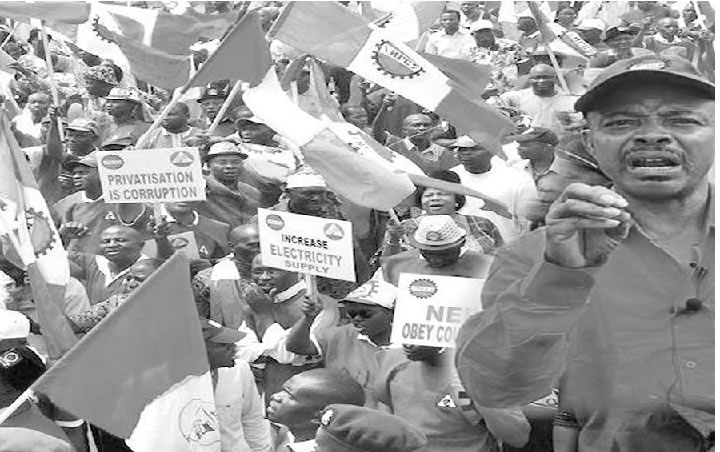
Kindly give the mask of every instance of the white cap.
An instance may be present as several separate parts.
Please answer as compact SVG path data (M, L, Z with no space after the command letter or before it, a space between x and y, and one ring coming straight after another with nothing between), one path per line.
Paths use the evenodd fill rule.
M455 247L461 244L466 235L466 231L458 226L454 219L448 215L426 215L419 218L418 227L414 234L410 237L410 241L413 246L419 249L428 250L441 250Z
M370 305L378 305L390 309L394 308L396 296L396 287L385 281L376 274L374 277L353 291L344 298L345 301Z
M0 310L0 340L11 339L26 339L30 332L30 323L27 317L16 311L2 309L4 310Z
M323 177L318 174L314 173L306 172L301 172L287 176L287 183L286 187L287 189L312 187L327 188L327 185Z
M469 29L470 32L472 33L480 30L487 29L493 30L495 28L493 23L488 20L480 19L470 24Z

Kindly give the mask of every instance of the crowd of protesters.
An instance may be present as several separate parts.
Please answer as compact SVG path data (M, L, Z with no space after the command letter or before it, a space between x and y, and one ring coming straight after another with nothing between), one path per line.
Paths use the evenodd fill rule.
M501 151L459 132L446 119L343 68L319 61L341 116L436 179L469 188L502 202L509 216L489 210L482 199L424 185L390 213L355 205L339 196L317 171L305 164L300 151L251 112L239 96L228 100L234 80L219 80L180 100L157 128L145 134L173 94L148 85L112 61L50 36L46 47L37 29L7 20L0 27L2 50L15 60L0 73L0 96L15 139L24 152L68 252L71 275L61 306L75 334L86 335L126 300L174 251L173 236L192 231L200 258L190 261L191 281L213 377L222 451L422 451L689 452L714 450L714 211L712 186L714 150L714 16L695 2L601 2L617 15L577 18L586 2L552 2L548 18L596 49L589 58L547 47L535 16L518 4L514 24L501 21L498 2L449 2L417 44L418 51L489 67L490 77L482 99L512 119L515 128L503 138ZM356 282L317 277L317 295L310 296L304 275L267 266L260 253L258 208L352 222ZM198 147L204 163L206 201L165 203L160 211L145 203L114 203L103 197L97 151ZM467 320L453 349L391 342L397 284L402 273L485 279L480 312ZM3 257L0 268L0 406L7 406L49 367L27 273ZM63 412L39 394L0 426L0 451L131 451L123 439ZM315 108L309 91L312 57L268 37L281 82L307 112ZM258 10L266 32L283 10L283 2L191 2L190 7L207 14ZM170 10L169 2L119 2L130 6ZM195 51L195 64L201 64L213 43ZM359 2L339 2L358 12Z

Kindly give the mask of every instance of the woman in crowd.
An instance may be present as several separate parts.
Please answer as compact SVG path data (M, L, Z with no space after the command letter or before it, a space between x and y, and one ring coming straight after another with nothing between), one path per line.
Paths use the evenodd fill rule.
M503 244L503 240L497 227L488 219L475 216L462 215L457 212L467 203L465 196L434 188L420 187L415 193L415 205L420 207L422 214L388 227L382 251L382 255L386 257L393 255L410 248L406 238L413 234L417 227L419 217L423 215L450 215L455 219L456 223L468 233L466 245L468 249L488 254L494 253L497 248ZM455 183L460 183L459 175L451 171L439 171L432 174L433 178Z

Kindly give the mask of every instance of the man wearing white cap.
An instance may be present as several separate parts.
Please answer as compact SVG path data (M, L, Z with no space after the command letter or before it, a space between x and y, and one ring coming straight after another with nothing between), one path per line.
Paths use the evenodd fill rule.
M478 143L468 136L461 136L449 147L454 150L461 164L451 170L459 175L461 183L484 194L503 202L513 216L512 220L502 217L491 211L483 210L484 202L478 198L469 197L466 204L459 212L464 215L473 215L490 219L498 228L505 242L509 243L529 227L529 223L526 219L527 208L537 199L537 192L531 176L525 172L509 167L498 157L493 155L485 143Z
M601 39L606 26L602 19L583 19L575 28L582 39L600 51L603 51L608 49L607 45Z
M366 393L366 407L375 408L379 405L372 393L373 384L387 358L393 355L385 353L390 346L390 338L396 291L394 286L382 280L378 275L348 295L340 305L341 313L350 323L312 333L310 329L316 316L321 312L322 304L318 301L309 299L303 302L302 308L304 316L290 330L286 345L287 350L298 354L323 356L327 368L344 370L362 386Z
M488 20L479 20L470 25L470 32L475 41L475 45L471 50L471 61L479 65L489 65L493 68L491 82L487 89L504 90L510 86L510 82L519 76L516 64L524 60L521 47L517 42L503 38L496 38L494 30L494 24Z
M0 413L5 409L45 371L45 366L40 357L26 345L26 338L30 331L30 323L25 316L16 311L0 310ZM33 402L26 400L0 427L0 452L73 452L73 448L64 432L48 418L44 416Z
M205 157L205 161L210 171L210 175L206 177L206 201L199 206L198 213L212 219L226 223L233 227L246 223L255 214L260 203L261 192L243 179L244 173L244 161L247 157L243 147L231 141L221 141L210 145L209 150Z
M466 237L466 231L458 226L450 215L433 215L420 217L416 231L409 239L414 249L391 256L383 262L382 271L384 280L396 286L401 273L427 274L475 278L484 278L491 262L493 257L464 248Z

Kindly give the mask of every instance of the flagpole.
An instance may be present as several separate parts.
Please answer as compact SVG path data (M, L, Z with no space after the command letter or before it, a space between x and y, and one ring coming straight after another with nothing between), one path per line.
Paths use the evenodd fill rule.
M155 120L150 127L138 140L135 147L141 149L152 132L157 129L162 122L179 101L180 97L186 93L190 88L194 86L195 81L204 73L206 67L210 67L210 63L215 59L219 49L227 42L228 37L232 35L240 25L241 21L235 24L229 33L227 33L225 37L218 47L199 68L179 91L176 91L176 95L172 98L170 103L165 107L161 113Z
M6 408L1 411L0 416L0 425L13 415L22 404L30 399L34 392L35 384L33 384L27 389Z
M212 135L226 113L235 97L236 97L242 86L242 81L238 80L233 87L225 101L214 119L207 132L210 135Z
M0 43L0 49L4 49L5 46L10 40L13 36L17 29L18 24L19 23L15 22L9 34L2 43L1 45Z
M552 40L549 36L550 34L557 36L547 25L547 19L535 2L528 2L528 6L535 21L554 69L561 87L566 93L570 93L567 83L562 73L554 51L549 47Z
M45 56L46 64L48 68L49 74L48 78L55 108L60 108L60 100L56 84L53 76L54 72L48 41L46 28L44 19L41 22L41 35ZM57 120L58 132L61 143L65 141L64 132L62 125L62 120L58 114Z

